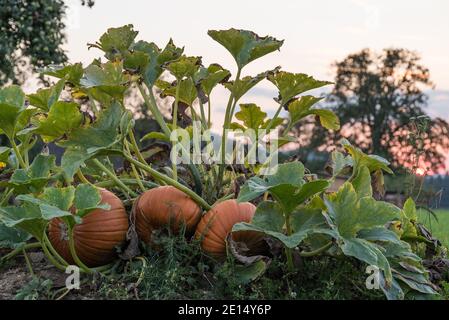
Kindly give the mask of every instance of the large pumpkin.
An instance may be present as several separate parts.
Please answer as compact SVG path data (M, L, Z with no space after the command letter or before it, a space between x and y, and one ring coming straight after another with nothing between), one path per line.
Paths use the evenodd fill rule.
M235 200L226 200L218 204L205 214L198 225L195 235L196 239L201 239L201 246L204 251L216 258L223 258L226 254L226 239L235 224L241 222L251 222L256 209L254 205L248 202L239 203ZM263 236L257 232L247 231L232 232L232 239L237 242L241 242L245 244L247 248L255 254L258 252L262 245Z
M178 233L182 226L185 225L185 230L187 235L192 235L201 217L202 211L200 207L185 193L172 186L161 186L147 191L140 196L135 202L133 210L133 217L137 233L140 239L146 243L150 243L153 231L161 229L168 226L173 233Z
M101 203L110 205L110 210L97 209L84 216L81 223L76 225L73 230L75 250L80 260L89 267L96 267L110 263L116 258L116 247L125 241L129 225L127 213L121 200L111 192L104 189L100 189ZM70 252L68 238L68 230L66 225L60 218L55 218L50 222L48 230L49 240L57 252L70 264L74 264L73 258Z

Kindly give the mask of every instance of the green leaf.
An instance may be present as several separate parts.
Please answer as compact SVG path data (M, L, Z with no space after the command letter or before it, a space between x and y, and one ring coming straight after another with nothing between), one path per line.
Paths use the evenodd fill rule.
M101 36L99 42L92 46L96 47L104 51L107 59L112 60L119 57L129 49L138 33L138 32L133 30L133 24L129 24L124 26L116 28L109 28L106 33Z
M389 262L377 245L368 241L363 239L353 238L344 238L344 244L340 247L345 255L354 257L370 265L373 265L378 267L385 272L385 275L387 282L391 283L392 279L392 273Z
M262 111L260 107L253 103L248 104L240 104L240 111L235 114L235 116L238 120L242 121L246 128L250 128L255 130L260 129L263 125L265 121L267 114Z
M210 95L214 87L220 83L224 83L228 80L230 76L230 72L217 64L212 64L207 68L201 68L199 72L200 75L196 75L201 79L194 79L201 84L202 89L207 96L211 96Z
M56 83L53 87L45 89L39 89L36 93L28 95L29 104L45 111L49 111L53 105L57 102L61 93L64 88L65 84L65 78Z
M271 37L260 37L253 32L245 30L239 30L231 28L227 30L209 30L208 35L213 39L222 45L231 53L240 69L250 62L267 54L277 50L282 46L283 42Z
M0 146L0 162L7 163L8 163L10 152L11 154L11 148L6 147L2 146Z
M403 206L403 211L405 215L409 220L414 221L416 222L418 219L416 207L415 203L412 198L409 197L405 202Z
M52 187L46 188L40 198L48 204L56 207L64 211L69 211L73 204L75 196L75 188L72 186L68 186L70 187L58 188Z
M281 102L286 103L291 99L300 94L313 89L319 88L326 85L332 84L332 82L316 80L312 77L302 73L296 74L283 71L279 71L268 76L268 80L272 82L279 90L279 94L278 101L283 101Z
M15 130L16 122L18 118L21 113L25 108L25 95L19 86L13 85L0 90L0 128L11 140L15 134Z
M393 172L389 167L389 162L385 159L381 157L373 155L368 155L363 152L358 148L351 145L347 139L342 139L340 142L342 145L348 152L351 156L353 160L353 164L354 172L357 173L360 168L364 166L368 167L369 171L372 172L376 171L380 169L388 173L392 174Z
M121 100L127 88L125 85L128 80L123 74L123 66L122 62L108 62L100 66L94 63L88 66L84 71L84 76L80 79L80 84L86 88L95 88L111 96L116 99Z
M106 204L102 205L101 202L101 196L98 188L88 184L81 184L76 187L75 194L74 204L77 210L77 216L83 217L95 209L100 208L106 210L110 210L110 205Z
M78 86L81 78L83 75L83 68L81 63L76 63L71 65L61 66L49 66L41 71L41 73L58 78L62 79L63 78L69 83L73 85Z
M136 43L133 47L134 52L141 52L145 53L148 57L148 64L140 66L142 69L142 75L146 85L150 88L154 85L156 81L160 76L162 74L163 70L162 66L171 61L177 60L182 54L184 49L176 47L171 38L163 50L159 49L157 45L153 43L149 43L144 41L140 41Z
M123 112L122 106L119 103L115 102L102 112L96 122L87 127L83 127L73 130L69 135L68 140L60 143L66 150L61 161L61 166L68 177L73 177L74 174L85 161L101 152L113 152L113 147L121 141L121 137L119 133L119 128Z
M285 218L282 212L282 210L278 204L272 201L263 201L258 205L254 216L251 222L251 224L260 228L264 230L269 231L282 232L285 222Z
M356 176L352 182L353 186L357 193L358 197L359 198L368 197L372 197L373 194L371 184L371 178L369 170L366 166L363 166L359 171L358 175Z
M177 60L167 63L167 68L174 77L179 81L187 78L191 79L198 70L201 63L201 57L188 57L184 55Z
M243 265L236 265L234 271L234 276L236 281L240 284L244 285L249 283L257 279L264 274L267 268L267 263L262 260L260 260L256 262L247 266Z
M6 226L12 228L19 228L32 235L37 239L41 240L46 227L47 223L42 217L41 212L38 206L29 203L25 203L25 204L19 207L16 206L12 207L0 207L0 219L4 224Z
M54 155L46 155L39 154L35 158L30 166L27 170L23 169L16 169L10 179L8 185L13 188L16 194L31 193L36 193L43 189L51 178L50 173L51 169L55 167L55 159L56 159Z
M352 159L348 156L345 157L342 153L338 151L334 151L331 155L331 161L332 175L333 177L337 177L345 168L352 165Z
M5 248L14 249L18 248L22 246L31 238L30 234L19 229L8 227L4 225L4 224L0 222L0 248ZM1 217L0 220L1 222Z
M394 242L399 243L400 241L399 237L396 234L396 233L383 227L376 227L374 228L368 229L364 229L360 230L357 234L357 238L361 238L370 241Z
M223 84L232 94L236 102L241 99L240 98L244 95L252 88L264 79L266 79L268 75L279 69L275 68L276 69L266 71L259 74L254 77L246 76L241 79L237 79L236 81L230 81Z
M184 103L188 105L188 106L192 106L197 97L197 90L194 84L192 79L188 78L179 82L179 93L178 97L179 101ZM161 97L171 96L172 97L176 97L176 82L171 84L165 81L160 81L160 80L155 83L162 91L161 93Z
M78 103L69 102L57 101L51 108L48 114L48 117L40 121L36 129L33 130L34 133L41 135L42 139L47 143L52 141L65 135L70 133L74 129L79 127L82 121L82 115L79 109Z
M288 104L288 108L290 116L290 122L292 126L297 123L302 119L310 115L315 115L319 117L322 126L329 130L338 130L340 127L340 123L338 118L331 110L323 109L310 109L315 103L319 102L323 98L318 98L311 96L305 96L294 100Z

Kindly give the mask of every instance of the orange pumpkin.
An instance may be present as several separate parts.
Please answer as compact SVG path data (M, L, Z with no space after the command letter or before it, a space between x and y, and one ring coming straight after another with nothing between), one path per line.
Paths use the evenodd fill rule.
M161 186L147 191L140 196L134 204L133 215L137 233L140 239L146 243L150 243L153 231L161 229L168 226L173 233L178 233L182 225L185 224L185 230L187 235L193 234L198 223L201 218L202 210L188 195L172 186Z
M110 210L97 209L84 216L80 224L75 225L73 231L75 250L80 260L89 267L98 267L112 262L116 257L116 252L115 248L126 240L126 235L129 227L127 214L124 206L121 200L113 193L104 189L100 189L101 203L110 205ZM65 223L60 218L55 218L50 222L48 230L49 239L52 245L59 254L70 264L75 264L69 248L68 233L68 229Z
M195 237L201 240L201 245L202 249L215 258L222 258L226 256L226 239L235 224L241 222L251 222L256 209L254 205L248 202L239 203L235 200L226 200L218 204L203 216L196 230ZM243 242L251 252L255 254L261 246L263 236L257 232L249 231L232 232L232 239L237 242Z

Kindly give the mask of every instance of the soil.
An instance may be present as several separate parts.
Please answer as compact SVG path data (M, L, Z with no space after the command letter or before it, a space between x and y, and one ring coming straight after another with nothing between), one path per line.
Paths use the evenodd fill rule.
M25 259L21 256L18 256L9 261L4 265L0 267L0 300L13 300L19 290L32 280L32 276L27 267ZM35 274L36 276L42 279L50 279L52 282L52 291L55 290L61 289L60 297L65 291L65 283L67 275L50 264L43 253L39 251L30 252L27 252ZM73 290L61 298L66 299L95 299L94 295L92 290L83 290L77 291Z

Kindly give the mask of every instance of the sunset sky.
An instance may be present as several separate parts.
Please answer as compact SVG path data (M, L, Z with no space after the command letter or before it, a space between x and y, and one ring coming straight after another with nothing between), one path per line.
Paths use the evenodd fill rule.
M428 111L433 116L440 116L449 121L449 0L418 1L414 0L341 0L337 1L325 0L304 1L268 0L249 1L235 0L219 1L203 0L189 1L97 0L92 10L81 6L79 0L70 0L67 21L68 42L65 46L71 62L89 63L93 58L101 57L101 52L94 49L88 51L85 44L95 42L108 27L115 27L130 23L139 31L138 39L156 42L161 47L172 37L178 46L185 46L187 55L201 55L205 64L216 62L233 71L234 62L229 54L222 47L207 36L207 29L226 29L232 27L252 30L261 35L269 35L286 40L280 52L271 54L249 65L243 73L254 74L281 65L286 71L307 73L323 80L333 80L331 63L366 47L379 50L386 47L402 47L417 51L422 57L422 62L429 68L437 88L429 94L431 98ZM260 104L267 113L273 112L276 105L272 99L276 94L271 84L265 81L242 102L254 102ZM215 128L220 127L227 93L220 88L213 97L215 106Z

